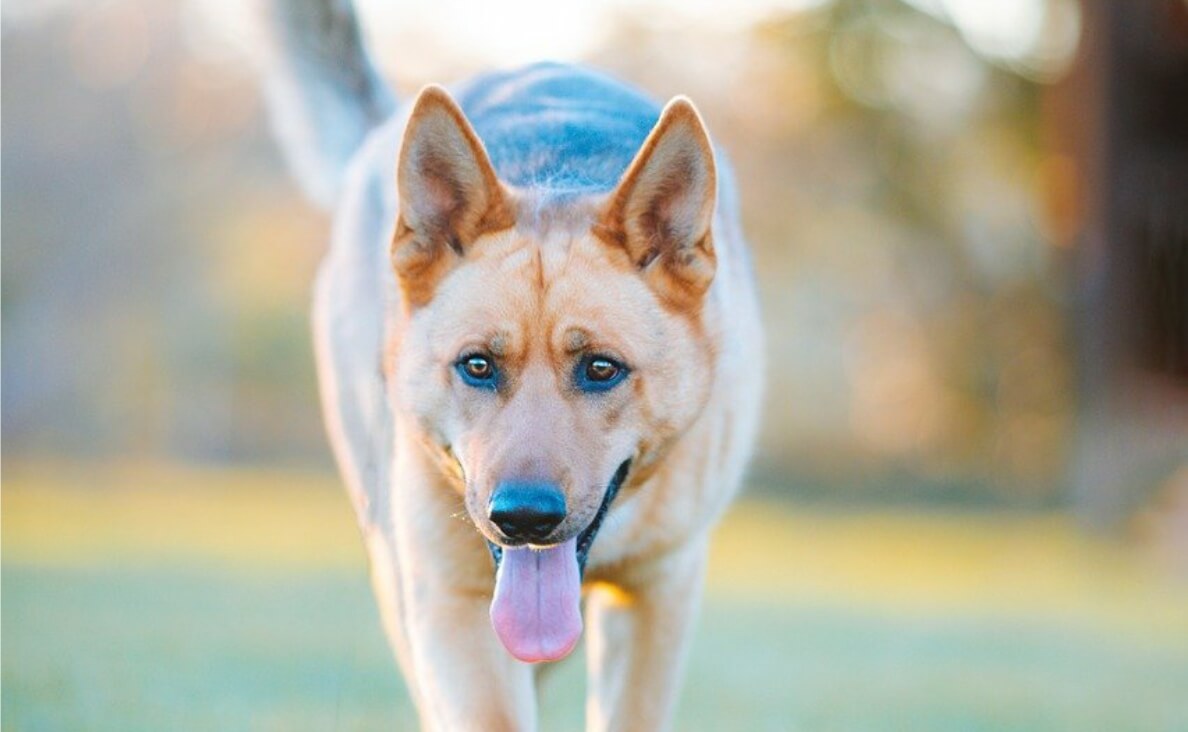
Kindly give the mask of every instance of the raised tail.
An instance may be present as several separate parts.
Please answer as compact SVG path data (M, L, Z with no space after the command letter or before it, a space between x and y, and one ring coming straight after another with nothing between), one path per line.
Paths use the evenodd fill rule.
M375 68L364 45L351 0L267 0L265 87L271 119L290 167L306 195L328 209L336 202L348 163L369 131L391 115L396 102Z

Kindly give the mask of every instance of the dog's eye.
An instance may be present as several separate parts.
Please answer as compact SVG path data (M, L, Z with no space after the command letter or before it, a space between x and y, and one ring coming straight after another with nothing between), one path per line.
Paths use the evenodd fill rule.
M612 388L623 380L627 374L626 367L612 359L604 356L587 356L578 365L576 379L578 387L584 391L605 391Z
M494 387L496 382L497 370L492 360L487 356L475 354L464 357L457 362L456 367L465 382L472 386L488 388Z
M586 367L586 376L589 380L599 382L610 381L618 375L619 371L618 365L607 359L596 358L591 360Z
M464 366L467 374L471 377L476 379L483 380L490 378L494 371L493 365L487 358L479 356L472 356L466 360Z

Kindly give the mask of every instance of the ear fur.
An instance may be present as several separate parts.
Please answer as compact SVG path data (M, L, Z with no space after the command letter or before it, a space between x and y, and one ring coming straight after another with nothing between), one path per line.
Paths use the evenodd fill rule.
M711 230L716 194L716 174L712 148L702 120L691 101L679 95L669 102L609 200L595 229L600 237L623 247L658 294L667 301L679 307L696 307L709 287L716 269Z
M484 147L458 105L443 88L429 84L417 96L403 139L397 173L399 215L391 251L392 262L406 299L416 306L428 301L441 278L474 241L483 234L507 228L514 224L514 214L506 191L498 180Z

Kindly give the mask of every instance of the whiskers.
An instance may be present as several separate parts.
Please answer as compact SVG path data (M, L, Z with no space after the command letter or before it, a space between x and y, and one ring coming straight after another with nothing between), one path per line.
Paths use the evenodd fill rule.
M469 511L466 509L464 501L460 501L456 511L455 511L448 516L452 520L461 522L467 524L477 533L481 536L483 536L482 532L472 518Z

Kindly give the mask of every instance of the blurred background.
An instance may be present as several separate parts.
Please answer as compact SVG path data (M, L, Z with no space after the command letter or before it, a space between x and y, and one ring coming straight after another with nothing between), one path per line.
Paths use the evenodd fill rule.
M749 494L721 529L678 729L1188 729L1188 326L1188 3L1183 0L792 0L474 3L359 0L363 25L389 80L405 99L421 85L546 58L591 63L662 97L690 94L735 163L762 293L769 344L769 397ZM7 0L3 6L3 724L6 729L367 729L412 727L412 714L381 635L366 583L366 563L322 433L307 323L311 278L327 241L328 218L301 199L271 138L256 79L258 36L251 4L224 0ZM545 729L580 729L582 670L572 663L546 688Z

